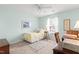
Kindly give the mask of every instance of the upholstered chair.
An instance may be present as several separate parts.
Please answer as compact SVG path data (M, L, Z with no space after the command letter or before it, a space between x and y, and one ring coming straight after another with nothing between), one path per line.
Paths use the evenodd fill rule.
M63 47L62 46L62 40L60 39L59 32L57 32L53 35L55 35L56 43L57 43L59 48Z

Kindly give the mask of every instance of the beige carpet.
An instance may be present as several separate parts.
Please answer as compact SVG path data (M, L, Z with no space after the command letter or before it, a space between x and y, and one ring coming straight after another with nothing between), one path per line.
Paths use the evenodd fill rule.
M52 50L56 45L55 41L51 40L48 40L44 39L46 40L41 40L37 42L30 44L24 41L20 42L16 44L11 45L10 48L10 53L13 54L53 54L53 51Z

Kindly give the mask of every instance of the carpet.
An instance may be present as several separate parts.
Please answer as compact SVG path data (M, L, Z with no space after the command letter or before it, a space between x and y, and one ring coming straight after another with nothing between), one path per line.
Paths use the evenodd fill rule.
M13 54L52 54L53 53L52 49L55 47L56 43L52 40L41 40L32 44L30 44L26 42L24 42L24 41L16 44L10 45L10 53Z

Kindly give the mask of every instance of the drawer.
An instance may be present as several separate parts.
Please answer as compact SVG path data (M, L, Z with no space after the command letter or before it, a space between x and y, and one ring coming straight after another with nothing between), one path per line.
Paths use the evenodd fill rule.
M0 48L0 54L6 54L7 53L8 55L9 51L9 45L1 47Z

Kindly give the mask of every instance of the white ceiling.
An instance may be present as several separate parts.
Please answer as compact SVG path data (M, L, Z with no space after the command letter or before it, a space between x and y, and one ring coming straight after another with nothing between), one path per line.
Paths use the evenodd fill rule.
M7 9L10 8L12 8L18 10L20 12L28 12L28 13L38 17L44 16L56 13L61 12L68 11L69 10L78 9L79 8L79 4L16 4L10 5L12 4L6 4L8 5L2 4L4 5L0 5L1 10L3 8Z
M42 8L40 8L40 12L39 12L38 16L44 16L56 13L61 12L68 11L69 10L78 9L79 8L79 4L44 4L42 5L38 5Z

